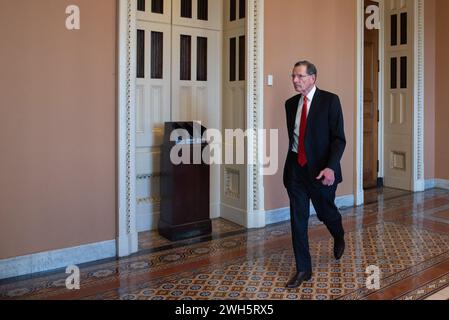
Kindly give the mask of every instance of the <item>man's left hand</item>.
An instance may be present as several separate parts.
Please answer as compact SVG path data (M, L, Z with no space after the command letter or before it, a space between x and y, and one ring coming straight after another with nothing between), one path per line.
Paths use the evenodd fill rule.
M333 169L327 168L320 172L320 173L318 177L315 179L320 180L322 179L322 184L326 186L331 186L333 185L335 181L335 177Z

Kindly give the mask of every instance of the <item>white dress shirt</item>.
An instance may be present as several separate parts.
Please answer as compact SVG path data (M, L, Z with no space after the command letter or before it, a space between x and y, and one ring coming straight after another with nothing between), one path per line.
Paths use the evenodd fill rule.
M294 130L293 142L292 147L292 151L296 153L298 152L298 143L300 128L300 120L303 106L304 102L304 98L302 95L299 101ZM317 89L315 85L307 95L307 116L308 116L312 102L314 96Z

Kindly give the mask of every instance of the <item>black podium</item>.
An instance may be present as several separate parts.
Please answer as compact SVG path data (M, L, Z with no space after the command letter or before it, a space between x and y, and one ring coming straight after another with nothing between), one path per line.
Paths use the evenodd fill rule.
M207 142L201 140L202 133L207 129L195 122L166 122L161 157L161 175L160 179L161 211L158 227L159 234L172 241L210 234L211 230L209 186L210 169L208 164L203 162L201 155L204 149L208 146ZM178 156L190 157L188 163L174 164L171 158L171 154L173 147L180 152L174 152ZM188 151L189 155L182 153ZM175 142L169 139L174 138Z

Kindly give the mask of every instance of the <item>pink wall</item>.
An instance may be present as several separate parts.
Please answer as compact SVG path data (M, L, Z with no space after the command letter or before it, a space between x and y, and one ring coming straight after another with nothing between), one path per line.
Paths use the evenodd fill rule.
M347 141L347 146L342 161L342 166L344 182L339 186L338 195L353 194L354 176L355 140L356 80L356 0L350 0L265 0L265 74L274 74L274 87L264 86L265 128L270 129L279 129L279 169L277 174L273 176L266 176L264 180L266 210L284 207L288 207L288 198L282 183L282 172L288 147L288 139L285 120L284 101L296 94L291 83L290 76L293 64L299 60L307 59L315 63L318 69L318 87L324 90L332 91L340 96L343 108Z
M2 42L0 49L0 86L2 90L0 97L0 147L1 153L0 178L0 259L101 241L115 239L116 230L115 124L116 104L115 94L116 46L116 0L41 0L37 1L0 1L0 38ZM81 31L68 31L65 27L65 8L72 4L79 5L81 12Z

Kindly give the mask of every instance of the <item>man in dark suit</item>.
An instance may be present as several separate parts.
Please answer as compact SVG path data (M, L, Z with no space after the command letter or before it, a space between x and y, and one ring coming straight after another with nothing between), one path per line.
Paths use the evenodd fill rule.
M287 100L285 104L289 142L289 148L283 175L283 181L289 195L292 238L296 264L296 273L287 283L286 288L296 288L304 281L310 280L312 276L312 264L309 250L308 231L308 223L310 211L310 200L312 200L318 219L324 223L334 239L334 256L338 261L343 254L345 248L344 233L341 216L335 204L335 198L337 185L342 182L342 177L340 163L346 144L342 110L338 96L332 93L320 90L315 85L317 77L317 69L313 64L307 61L301 61L295 64L292 75L292 81L295 89L299 94Z

